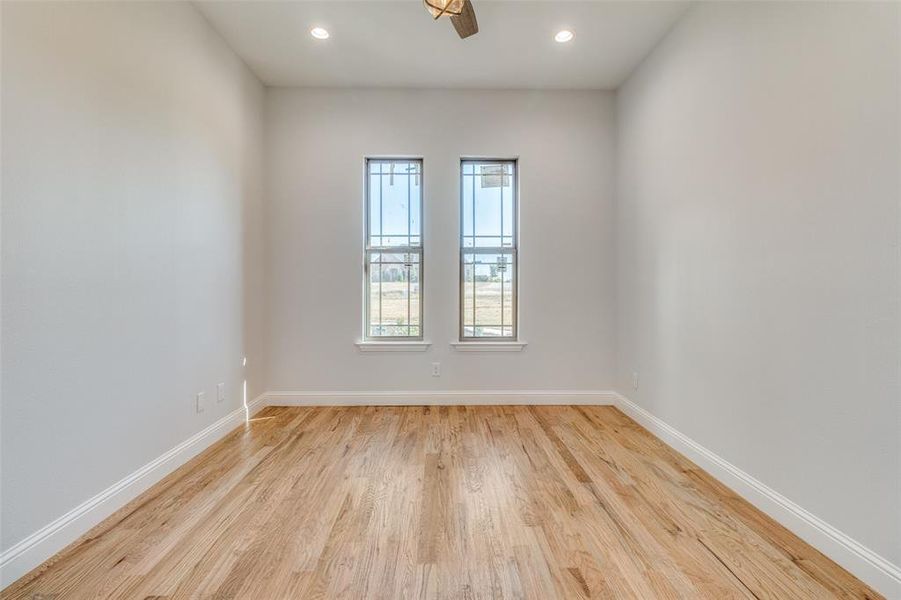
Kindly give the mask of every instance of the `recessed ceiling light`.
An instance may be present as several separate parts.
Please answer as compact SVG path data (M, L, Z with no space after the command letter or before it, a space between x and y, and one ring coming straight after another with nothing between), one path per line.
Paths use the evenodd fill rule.
M321 40L328 39L330 35L328 31L321 27L314 27L310 32L313 37Z
M561 30L556 34L554 38L556 42L560 43L564 43L568 42L572 40L574 36L573 32L569 30Z

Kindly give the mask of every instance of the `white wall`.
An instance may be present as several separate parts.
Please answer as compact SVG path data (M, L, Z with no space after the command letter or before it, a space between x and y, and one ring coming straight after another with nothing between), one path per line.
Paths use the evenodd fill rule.
M613 372L612 271L613 95L599 92L298 90L269 89L266 104L268 272L268 382L270 390L610 390ZM412 354L361 354L353 344L361 336L364 156L407 155L424 157L425 272L424 276L425 338L434 344L428 352ZM471 155L520 158L520 338L529 343L524 353L470 354L456 352L448 346L457 336L459 173L459 158ZM441 362L441 378L430 377L431 362Z
M2 543L4 550L241 405L242 358L247 347L261 347L245 337L244 326L260 303L252 290L244 298L244 283L258 281L248 270L259 255L260 222L246 213L259 211L263 88L188 3L2 3ZM205 413L195 415L193 395L204 389L210 399ZM228 399L216 405L216 383L226 382Z
M899 3L707 3L693 7L618 93L617 203L618 387L641 406L895 564L901 564L901 504L899 342L899 198L901 194L901 48L899 44ZM632 390L631 373L640 372L639 390Z

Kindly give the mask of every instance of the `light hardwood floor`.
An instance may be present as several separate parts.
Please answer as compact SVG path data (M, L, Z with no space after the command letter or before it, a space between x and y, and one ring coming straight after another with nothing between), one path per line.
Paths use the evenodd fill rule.
M612 407L514 407L464 407L266 408L246 427L236 431L128 505L68 549L0 594L1 598L247 598L257 600L329 598L762 598L879 598L878 594L731 492Z

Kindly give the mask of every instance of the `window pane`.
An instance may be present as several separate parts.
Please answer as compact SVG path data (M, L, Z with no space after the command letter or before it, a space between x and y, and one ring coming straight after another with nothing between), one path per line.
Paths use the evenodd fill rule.
M501 188L499 178L487 174L477 178L477 182L475 186L475 236L489 236L499 239L501 232ZM477 241L476 245L485 246L490 245Z
M479 336L497 337L512 336L514 291L513 255L505 254L463 254L463 274L462 323L464 328L475 326Z
M463 278L462 319L464 326L471 325L474 323L474 313L473 309L474 303L474 284L473 275L474 269L471 261L473 255L465 255L468 257L465 260L463 270Z
M515 234L514 183L511 163L472 163L464 162L461 180L461 238L464 247L513 247Z
M410 325L418 327L420 325L419 318L420 286L418 282L411 281L408 293L410 298L410 308L409 321Z
M421 208L420 204L421 190L421 177L418 173L418 165L414 175L413 173L408 177L410 198L410 225L409 230L410 238L409 245L414 246L421 246Z
M371 252L370 256L369 273L369 336L418 336L420 323L420 257L418 253L387 253Z
M500 317L500 295L496 279L491 276L491 265L477 259L475 266L475 325L487 325L499 323Z
M514 245L513 241L514 229L514 198L512 177L508 177L505 184L502 189L502 208L503 212L501 220L502 222L502 230L503 240L501 245L505 247L511 247Z
M501 292L503 301L502 304L502 309L501 323L505 326L510 326L514 322L513 307L513 270L512 261L507 264L507 268L501 273ZM503 335L510 335L509 332ZM504 328L509 330L509 327Z
M463 242L465 247L473 247L474 241L472 237L473 233L473 202L475 178L471 177L464 177L461 185L462 189L462 201L461 218Z
M369 322L372 328L378 327L382 324L381 287L381 279L380 266L376 264L370 265L369 276ZM370 335L378 335L376 334L370 333Z
M381 208L380 175L376 174L369 174L369 216L371 243L374 246L381 246L380 234L381 230ZM372 165L371 163L370 168L379 168L378 164Z
M475 324L478 326L500 327L500 317L501 305L499 285L496 281L484 281L481 276L477 274L475 302ZM492 334L499 335L499 332Z
M407 245L408 217L408 175L399 176L392 173L387 175L383 174L381 178L382 230L382 246L392 246Z
M371 162L369 170L368 203L370 230L370 247L421 246L421 171L418 163L405 161Z

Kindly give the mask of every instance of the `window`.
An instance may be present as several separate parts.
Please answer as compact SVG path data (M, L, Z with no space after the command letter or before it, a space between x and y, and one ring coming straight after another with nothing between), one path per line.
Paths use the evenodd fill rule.
M517 164L515 160L463 160L461 164L460 311L460 339L473 341L486 339L515 341L517 337Z
M421 217L422 213L422 161L415 159L366 159L366 224L364 265L365 281L364 340L411 340L422 339L422 298L421 289L423 262Z

